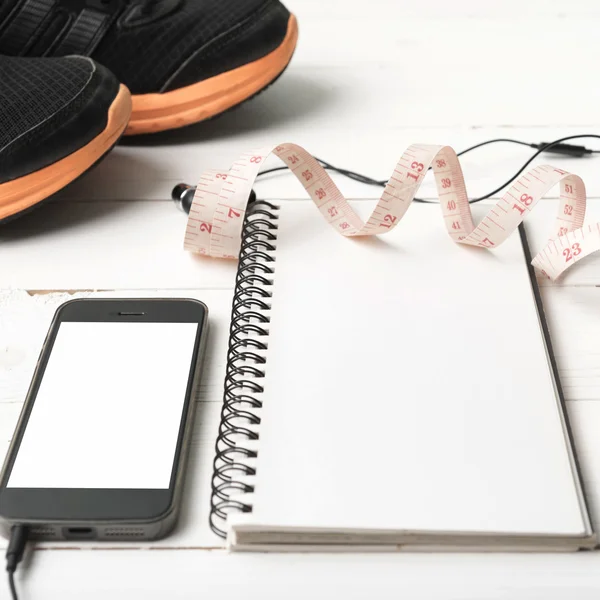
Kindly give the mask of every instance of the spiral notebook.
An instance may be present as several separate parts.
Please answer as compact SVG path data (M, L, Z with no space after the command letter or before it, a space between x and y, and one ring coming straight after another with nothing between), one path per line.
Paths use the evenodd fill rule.
M289 201L277 206L257 201L247 214L234 301L224 402L213 481L211 524L233 550L571 550L594 547L595 541L537 287L523 229L494 252L455 244L448 238L436 206L412 206L396 231L378 238L348 239L334 233L311 203ZM368 213L369 206L359 202L353 206Z

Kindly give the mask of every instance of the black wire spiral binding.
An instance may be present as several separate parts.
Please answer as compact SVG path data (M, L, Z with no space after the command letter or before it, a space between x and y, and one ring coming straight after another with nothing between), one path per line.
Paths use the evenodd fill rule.
M264 353L267 349L267 342L271 293L268 288L273 285L275 243L277 239L277 206L261 200L250 205L245 219L232 310L223 404L213 466L210 521L211 530L222 538L226 537L225 523L229 512L251 512L253 506L231 497L233 493L252 493L255 487L238 479L242 476L253 476L257 471L243 461L257 457L257 452L244 446L243 441L254 441L260 438L256 430L260 423L261 395L265 388L257 381L264 377L266 360Z

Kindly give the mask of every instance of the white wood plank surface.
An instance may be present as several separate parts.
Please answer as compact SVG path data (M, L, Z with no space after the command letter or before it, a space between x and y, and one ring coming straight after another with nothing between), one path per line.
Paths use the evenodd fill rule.
M182 131L140 140L126 141L92 172L59 195L62 200L84 201L93 200L168 200L174 185L183 181L196 185L203 170L211 168L228 168L242 152L261 146L274 146L283 142L296 142L317 156L330 162L381 179L389 178L404 149L414 142L451 145L457 152L489 139L508 138L534 143L546 142L572 135L600 133L597 126L539 127L462 125L457 127L403 126L391 123L378 126L358 111L355 120L332 118L331 113L337 111L339 100L328 105L311 105L300 88L287 80L294 75L291 71L263 96L218 119ZM470 198L474 198L492 191L511 176L536 150L508 143L500 143L479 149L460 157ZM583 177L590 198L600 198L599 157L575 158L543 153L532 165L551 164ZM257 190L263 198L306 198L306 192L292 175L278 173L259 180ZM380 190L334 175L342 191L350 198L373 197L380 194ZM437 198L432 179L426 178L420 194L427 198ZM586 139L572 142L600 150L600 140ZM292 105L283 115L276 116L287 97ZM279 159L273 158L271 167L282 165ZM558 190L553 190L547 197L558 197Z
M24 600L43 598L78 600L85 594L86 600L103 600L107 598L143 598L147 600L182 600L192 598L207 598L223 600L279 600L283 597L291 600L341 598L352 600L366 599L391 600L406 598L414 600L507 600L527 598L546 600L573 598L580 600L597 600L600 584L600 556L593 553L549 556L481 554L474 555L405 554L311 555L228 555L221 551L186 550L180 551L99 550L92 552L66 550L34 553L30 566L18 575L17 580Z
M218 261L189 254L182 250L186 218L170 201L156 202L145 200L136 202L123 201L59 202L41 207L27 218L16 222L0 234L0 256L6 256L7 260L0 260L0 281L5 287L32 290L76 290L151 289L155 288L194 289L233 288L236 266L234 261ZM553 231L558 208L556 199L540 202L526 224L531 248L534 253L542 249ZM588 257L554 284L542 277L539 284L546 286L596 285L600 279L600 253ZM600 222L600 200L590 202L588 213L590 222ZM483 203L472 208L476 219L481 219L488 209ZM402 237L402 224L389 234ZM274 202L311 201L307 198L280 200ZM440 235L447 235L444 230L440 211Z
M196 182L203 168L226 167L242 152L256 146L294 140L332 163L382 178L388 177L405 147L414 142L450 144L457 150L495 136L539 142L577 133L600 133L600 87L597 83L599 4L590 0L507 0L496 2L430 0L426 3L387 0L288 0L288 5L298 15L301 35L298 51L285 76L268 92L225 117L186 130L121 144L105 162L53 202L0 231L0 458L7 449L42 342L54 310L63 301L78 296L190 296L202 299L211 309L211 328L205 380L198 397L198 411L181 521L172 537L150 544L43 544L31 553L17 580L23 600L43 598L212 598L322 598L509 599L593 599L600 595L600 552L568 555L438 554L387 555L228 555L207 526L212 449L217 430L235 263L194 258L181 250L185 218L169 201L172 186L181 181ZM600 256L587 258L557 284L544 284L543 299L594 519L600 522ZM461 159L471 197L484 194L508 177L531 153L529 149L502 144L477 151ZM582 175L589 191L589 222L600 221L600 158L572 159L550 155L539 160ZM301 187L291 176L270 176L256 185L261 197L307 202ZM557 202L547 199L536 210L526 225L532 249L540 249L550 232ZM351 181L335 178L348 197L373 198L379 191ZM426 181L421 194L435 198L432 184ZM600 140L585 140L587 147L600 149ZM7 595L0 580L0 599Z

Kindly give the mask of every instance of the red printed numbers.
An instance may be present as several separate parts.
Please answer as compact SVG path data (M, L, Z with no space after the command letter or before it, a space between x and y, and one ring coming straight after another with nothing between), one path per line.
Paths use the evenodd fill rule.
M446 166L446 161L443 159L439 159L435 161L438 168L442 168Z
M323 199L327 195L324 189L322 188L318 188L320 189L315 190L315 195L316 195L318 199Z
M416 170L419 172L423 171L424 167L423 163L420 163L416 161L413 161L411 165L411 169Z
M350 226L347 222L343 222L338 226L343 230L344 230L350 227Z
M531 204L533 201L533 197L529 195L525 194L522 194L520 198L520 201L527 206L531 205Z
M201 222L199 227L200 231L206 231L210 233L212 233L212 224L209 224L205 222Z
M236 211L232 208L230 208L228 213L228 217L231 218L236 217L240 217L241 215L241 213Z
M450 210L455 210L456 208L456 203L454 200L450 200L447 204L447 209Z
M460 222L458 221L454 221L452 224L452 229L457 230L461 229Z
M565 192L571 194L573 193L573 186L569 184L565 184Z
M480 246L487 247L492 247L495 245L494 242L493 242L486 237L487 238L483 238L479 244Z
M581 253L580 243L575 243L569 248L565 248L562 253L565 258L565 262L568 262L573 259Z
M568 233L568 229L565 227L560 227L558 233L559 236L561 236L567 233Z
M573 206L568 204L567 203L564 207L564 214L567 215L572 215L573 210Z
M299 158L297 155L293 154L293 155L288 156L288 162L291 164L296 164L299 162Z
M531 205L533 201L533 197L527 194L522 194L520 198L520 201L527 207ZM517 204L513 204L513 208L518 211L519 211L521 215L523 215L526 209Z
M334 217L338 215L338 212L336 207L330 207L328 210L329 215L332 217Z
M384 222L381 223L380 226L385 227L389 229L397 220L397 217L390 214L386 214L384 217Z
M417 175L413 173L407 172L406 174L407 178L411 178L415 180L416 181L418 181L418 175Z
M217 180L218 179L226 180L227 178L227 174L219 173L217 173L216 176Z
M313 175L310 170L305 170L307 171L302 172L302 176L306 181L310 181L313 177Z
M450 178L442 178L441 182L442 186L442 188L446 189L451 187L452 183Z
M261 163L262 159L262 157L260 156L253 156L250 158L250 162L253 163L257 163L255 164Z

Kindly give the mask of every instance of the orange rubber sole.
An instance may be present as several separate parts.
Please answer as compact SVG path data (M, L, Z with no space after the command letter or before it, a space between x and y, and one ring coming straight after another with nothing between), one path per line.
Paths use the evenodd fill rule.
M108 121L104 131L82 148L70 155L51 165L33 173L0 185L0 221L16 215L31 208L67 186L99 161L116 143L124 131L129 120L132 108L131 96L127 88L121 84L119 92L109 110Z
M125 135L145 134L179 128L211 118L247 100L265 88L281 74L291 60L298 38L298 27L295 15L290 15L286 36L280 46L264 57L243 66L189 86L165 93L134 95L132 116Z

